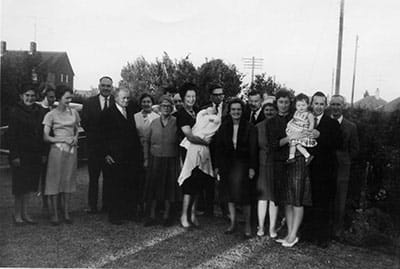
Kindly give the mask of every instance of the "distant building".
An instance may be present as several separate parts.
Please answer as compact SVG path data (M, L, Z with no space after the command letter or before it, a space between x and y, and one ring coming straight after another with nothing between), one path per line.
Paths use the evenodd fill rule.
M380 97L380 92L378 88L374 96L370 96L367 91L364 95L364 98L361 99L354 103L354 107L357 108L365 109L370 110L378 110L383 108L387 103L387 102Z
M17 102L18 98L18 90L23 84L30 83L38 89L45 84L49 84L55 87L59 85L66 85L73 89L74 85L74 74L72 66L66 52L60 52L38 51L36 42L30 42L30 50L8 50L6 41L1 41L1 124L3 125L7 123L9 108Z
M400 97L397 98L388 103L383 107L383 111L386 112L393 112L399 110L400 110Z

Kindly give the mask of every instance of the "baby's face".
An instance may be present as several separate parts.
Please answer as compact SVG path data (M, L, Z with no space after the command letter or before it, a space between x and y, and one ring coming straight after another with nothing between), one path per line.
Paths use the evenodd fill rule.
M306 112L308 108L308 104L303 100L300 100L296 102L296 110L300 112Z

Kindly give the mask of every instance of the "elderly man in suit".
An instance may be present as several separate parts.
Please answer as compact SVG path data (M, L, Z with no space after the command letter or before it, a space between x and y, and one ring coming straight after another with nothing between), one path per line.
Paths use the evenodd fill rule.
M352 160L357 156L359 149L359 143L358 139L357 128L354 123L343 117L343 110L345 106L345 100L343 96L339 95L333 95L330 102L331 117L339 122L343 141L339 148L336 152L338 164L337 175L335 203L334 218L334 228L335 236L340 236L343 231L343 222L345 211L346 200Z
M317 92L312 96L311 105L315 119L315 129L319 131L320 135L317 139L318 144L313 150L314 159L310 165L310 173L312 200L312 209L311 230L313 233L313 238L320 247L326 248L332 236L333 214L334 202L336 187L336 175L337 165L336 152L339 148L342 142L339 123L327 115L326 116L325 110L327 106L327 97L321 92Z
M105 143L105 160L110 170L113 179L110 185L109 210L109 221L113 224L120 225L125 220L134 220L136 214L137 200L137 185L143 173L143 151L137 131L134 116L134 112L131 106L128 106L130 98L130 92L126 89L117 89L115 93L115 103L102 114L103 139Z
M100 92L98 95L91 97L84 103L82 113L82 126L86 133L87 138L88 160L89 181L88 198L88 202L89 206L88 213L92 214L98 212L97 204L98 200L99 177L102 172L103 179L102 202L102 211L107 211L109 194L108 196L110 185L110 177L109 170L104 161L104 145L102 141L102 131L100 119L102 111L104 111L114 103L114 98L111 94L113 87L113 80L109 77L105 76L100 78L98 87Z

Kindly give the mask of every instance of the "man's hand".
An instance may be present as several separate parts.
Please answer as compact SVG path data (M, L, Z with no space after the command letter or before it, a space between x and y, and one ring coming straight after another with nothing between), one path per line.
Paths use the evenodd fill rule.
M255 170L252 168L250 168L249 171L249 178L252 179L254 178L255 174Z
M14 167L20 167L20 158L16 158L12 160L11 163Z
M144 165L143 163L144 168L148 168L148 160L144 160Z
M105 156L105 162L110 165L115 164L115 162L111 156L110 155L106 155L108 156Z

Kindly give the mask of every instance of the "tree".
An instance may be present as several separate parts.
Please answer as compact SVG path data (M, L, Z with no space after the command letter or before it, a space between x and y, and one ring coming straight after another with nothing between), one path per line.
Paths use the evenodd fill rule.
M171 59L165 51L161 59L157 58L154 63L147 62L144 57L139 57L132 63L127 63L127 65L122 68L121 75L122 79L119 84L120 87L128 88L132 93L133 97L138 98L145 92L151 94L157 98L163 94L163 89L168 86L179 87L185 82L197 82L197 70L187 57L179 61Z
M225 95L228 97L236 96L240 91L243 77L241 73L240 74L234 65L228 65L224 63L222 59L214 59L207 62L198 68L198 83L199 89L198 104L201 105L207 102L209 99L208 87L212 84L221 84L225 91Z
M133 63L129 63L124 67L122 68L121 73L122 80L119 83L119 87L123 87L130 90L134 98L139 98L143 93L147 92L151 92L152 89L154 89L154 85L152 85L154 79L150 71L150 64L146 61L144 57L138 57Z
M275 83L272 77L269 76L266 80L266 73L262 73L262 74L255 75L255 79L252 85L251 84L251 88L256 90L262 93L262 94L266 93L269 95L275 95L276 91L281 88L279 84Z

